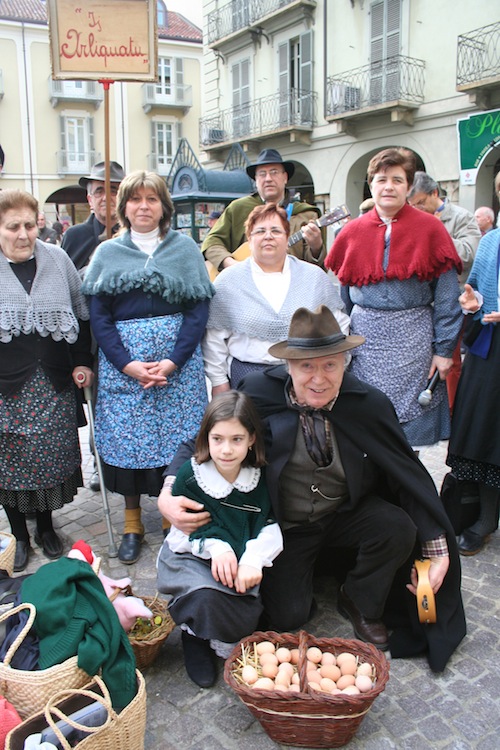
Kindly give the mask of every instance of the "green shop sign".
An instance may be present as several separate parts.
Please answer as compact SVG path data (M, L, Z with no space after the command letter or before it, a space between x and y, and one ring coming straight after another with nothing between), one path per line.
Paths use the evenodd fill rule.
M475 185L478 170L483 160L496 142L500 142L500 109L471 116L457 121L461 180L462 184Z

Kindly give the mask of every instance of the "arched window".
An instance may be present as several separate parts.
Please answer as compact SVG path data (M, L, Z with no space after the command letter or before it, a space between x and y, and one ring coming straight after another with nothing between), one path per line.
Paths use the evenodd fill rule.
M165 3L161 0L157 0L157 22L159 27L167 27L167 9Z

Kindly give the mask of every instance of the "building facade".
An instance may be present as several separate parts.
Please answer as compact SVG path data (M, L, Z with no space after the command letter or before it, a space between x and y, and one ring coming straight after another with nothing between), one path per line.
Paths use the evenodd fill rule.
M450 199L473 211L479 205L492 206L498 213L498 202L493 190L493 177L500 168L500 15L497 0L462 0L440 3L427 0L213 0L204 0L204 100L199 136L207 165L221 163L233 142L239 142L252 159L264 147L278 148L285 159L295 162L296 173L291 183L303 196L326 208L345 201L355 216L360 202L369 195L365 179L368 162L375 152L389 146L404 146L415 151L419 167L434 176Z
M40 0L0 0L0 144L4 153L4 164L0 179L0 188L18 187L32 192L45 207L50 218L55 218L56 206L71 206L77 220L87 211L85 195L78 186L78 177L88 173L93 164L105 158L105 128L102 84L96 81L70 81L52 80L48 28L45 3ZM170 171L181 137L187 138L197 148L201 95L202 31L179 14L168 10L164 2L157 2L158 18L158 83L112 83L109 92L109 138L110 158L122 164L127 172L137 169L151 169L166 177ZM74 207L83 200L80 209Z

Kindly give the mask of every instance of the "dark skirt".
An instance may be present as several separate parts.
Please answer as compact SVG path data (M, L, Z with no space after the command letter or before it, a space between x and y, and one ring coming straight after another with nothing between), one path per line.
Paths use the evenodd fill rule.
M186 624L196 636L206 639L214 639L229 643L237 641L256 630L263 610L258 587L253 587L249 593L241 594L214 580L211 571L211 562L187 553L173 553L165 540L160 551L157 562L158 572L157 586L159 591L170 596L169 611L177 625Z
M490 350L486 360L467 351L464 361L455 402L447 462L459 480L473 481L500 489L500 413L499 409L500 397L500 333L497 325L494 329Z
M0 503L25 513L37 511L55 510L72 501L79 487L83 485L81 470L81 459L77 427L77 413L74 386L70 385L58 394L47 376L40 367L17 393L7 398L0 398L0 422L2 426L0 434Z

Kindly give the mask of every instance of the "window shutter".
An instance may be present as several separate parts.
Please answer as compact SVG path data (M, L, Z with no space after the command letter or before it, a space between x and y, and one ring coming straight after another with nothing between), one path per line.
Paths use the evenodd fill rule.
M149 168L154 171L158 170L157 169L157 127L155 122L151 120L151 149L150 160Z
M91 165L93 165L97 160L95 152L94 126L93 117L88 118L89 147L90 155L89 153Z
M66 132L66 119L64 115L60 115L59 120L60 126L61 148L61 157L59 167L59 169L67 170L67 155Z
M313 32L309 31L300 35L300 89L298 93L299 99L300 123L305 124L312 125L314 117L312 93L313 87Z
M279 82L279 125L287 125L289 122L289 105L291 93L290 88L289 59L289 43L287 42L279 45L278 50Z

